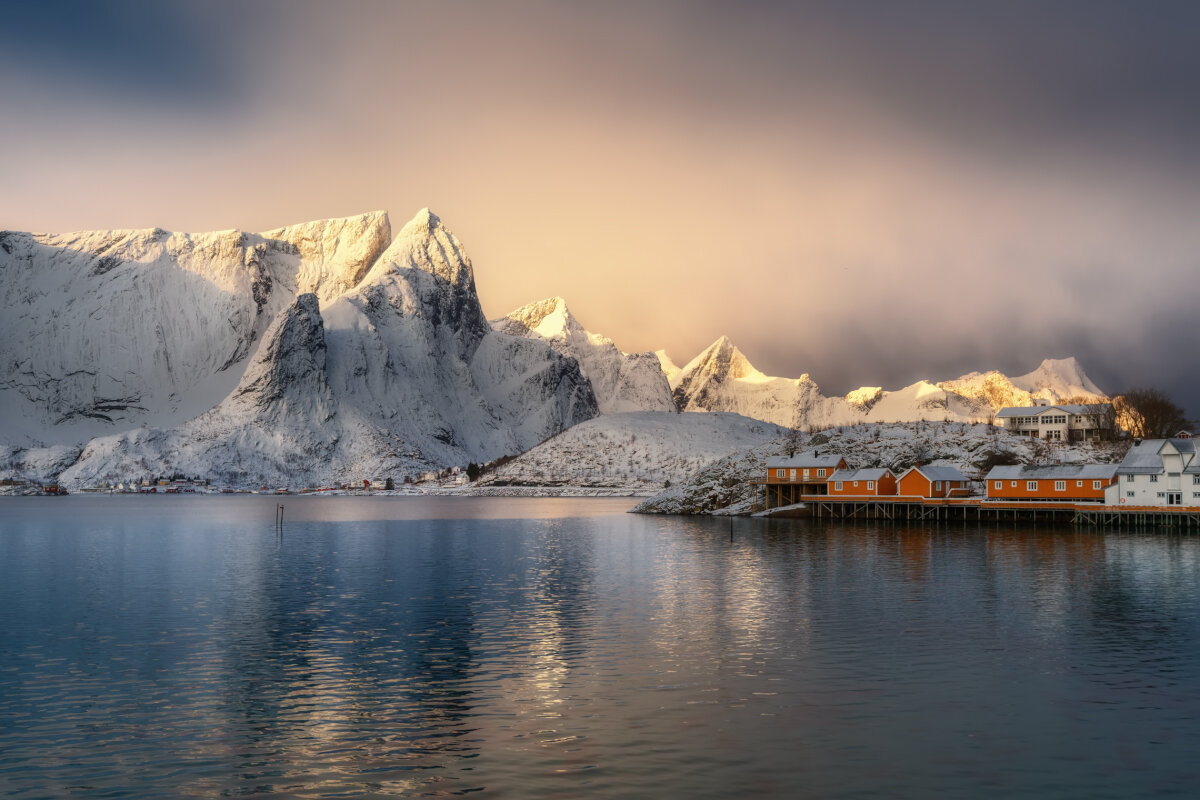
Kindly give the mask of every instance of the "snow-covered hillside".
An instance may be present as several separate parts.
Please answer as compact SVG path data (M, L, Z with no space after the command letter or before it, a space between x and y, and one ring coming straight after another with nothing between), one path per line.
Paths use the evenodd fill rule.
M640 504L633 510L645 513L748 513L752 491L750 480L765 476L765 458L819 447L822 453L843 455L853 468L885 466L897 472L915 464L955 466L971 477L978 476L996 463L1046 464L1107 463L1119 462L1127 445L1051 443L1010 434L991 425L954 422L912 422L887 424L867 423L833 428L816 434L782 438L731 454L704 467L700 471Z
M681 414L670 412L631 412L601 416L576 425L483 477L474 488L479 491L504 486L557 486L614 488L633 493L652 493L661 490L665 484L681 481L712 461L735 451L777 439L787 432L778 426L738 415L723 413L701 414Z
M328 300L356 283L392 239L387 214L378 212L353 217L307 223L260 234L233 231L199 234L172 233L158 229L103 231L54 235L0 232L0 302L6 327L0 348L0 441L10 445L73 444L93 436L147 424L170 426L191 418L218 403L237 383L258 338L274 317L304 291Z
M721 337L680 370L661 350L658 356L663 369L669 377L677 405L684 411L730 411L788 427L812 429L870 421L884 422L930 420L971 422L986 420L1004 406L1033 404L1035 400L1061 402L1074 397L1105 398L1102 392L1090 381L1074 359L1047 360L1029 374L1010 379L999 372L973 373L951 381L936 383L922 380L892 392L878 387L862 387L842 397L826 397L807 373L796 379L770 377L757 370L727 337Z
M675 407L667 380L654 353L627 354L619 350L609 338L587 331L570 312L562 298L555 297L525 305L490 323L497 331L546 341L559 352L577 360L584 375L591 383L601 414L636 411L674 411Z
M406 475L426 469L516 454L597 413L594 395L576 362L559 354L545 342L494 332L486 321L476 295L472 265L461 244L436 216L424 209L379 253L374 253L375 236L361 248L311 241L303 245L314 253L349 252L348 267L331 282L317 274L298 272L292 277L317 291L292 297L269 324L239 382L211 409L177 426L143 426L91 440L61 478L69 486L181 472L242 484L294 485ZM12 464L46 463L48 456L40 451L13 452L11 445L5 458ZM337 294L340 283L354 281L350 289ZM168 342L164 355L176 357Z

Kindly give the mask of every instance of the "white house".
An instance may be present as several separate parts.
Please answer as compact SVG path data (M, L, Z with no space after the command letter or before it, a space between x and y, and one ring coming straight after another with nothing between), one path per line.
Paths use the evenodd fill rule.
M1106 503L1110 505L1154 506L1200 506L1200 461L1197 457L1197 439L1147 439L1136 442L1117 469L1118 481L1106 491Z
M1016 434L1055 441L1076 441L1105 438L1111 435L1112 417L1112 404L1099 404L1077 405L1068 404L1053 406L1007 407L996 413L996 421L998 425Z

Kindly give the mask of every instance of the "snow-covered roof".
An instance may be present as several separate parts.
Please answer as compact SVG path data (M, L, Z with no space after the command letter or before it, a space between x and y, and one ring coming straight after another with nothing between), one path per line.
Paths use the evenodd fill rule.
M891 474L890 470L886 468L865 468L863 469L837 470L829 477L829 481L840 481L871 480L878 481L887 475Z
M945 466L936 466L925 465L912 467L903 474L901 478L913 471L918 472L931 481L968 481L969 479L962 473L957 468Z
M835 454L819 455L814 450L788 457L780 456L766 458L766 464L767 468L836 468L842 460L843 456Z
M993 467L986 476L986 480L1011 480L1044 479L1065 480L1069 479L1084 480L1111 480L1118 470L1115 464L1087 464L1085 465L1060 465L1038 466L1004 465Z
M1183 456L1185 463L1184 472L1192 474L1200 474L1200 459L1196 458L1197 448L1195 439L1181 438L1147 439L1136 442L1130 449L1117 469L1118 474L1161 474L1164 470L1162 459L1162 451L1169 444Z
M1105 408L1106 404L1093 404L1089 405L1077 404L1064 404L1066 405L1044 406L1010 407L1005 407L996 413L996 418L1008 418L1020 416L1034 416L1053 411L1062 412L1075 415L1098 413Z

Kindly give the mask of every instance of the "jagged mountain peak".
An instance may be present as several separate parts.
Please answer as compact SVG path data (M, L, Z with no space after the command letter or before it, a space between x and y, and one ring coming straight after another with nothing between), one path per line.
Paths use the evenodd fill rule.
M760 381L771 379L756 368L728 336L722 335L683 368L682 373L704 373L726 379L737 380Z
M1064 399L1075 396L1091 396L1104 399L1104 394L1084 372L1076 359L1070 356L1058 359L1048 358L1043 360L1036 369L1029 373L1011 379L1014 384L1034 394L1049 392L1059 396L1051 399Z
M373 211L349 217L325 219L283 227L260 234L264 239L285 241L294 246L301 258L301 266L296 276L298 293L315 293L320 301L327 302L351 289L361 281L392 240L390 219L386 211Z
M637 411L675 411L671 389L657 359L649 352L633 354L624 353L607 337L587 331L572 314L563 298L555 296L527 304L490 323L495 331L512 336L542 340L559 352L577 361L581 371L591 384L600 411L604 414Z
M365 282L375 281L398 269L416 269L430 273L448 282L456 288L475 294L475 287L472 263L462 243L442 222L439 217L425 207L403 226L389 246L380 256L369 274L365 277Z
M555 296L527 304L506 314L502 319L493 322L494 327L514 335L524 335L532 333L547 339L564 338L569 335L583 330L582 326L572 314L563 298Z

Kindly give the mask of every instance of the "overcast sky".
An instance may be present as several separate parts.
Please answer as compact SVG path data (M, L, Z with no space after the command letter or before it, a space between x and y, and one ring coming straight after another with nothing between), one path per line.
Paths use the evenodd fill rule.
M561 294L584 324L629 351L665 348L680 365L721 334L728 334L762 371L792 377L808 372L829 394L868 384L897 388L920 378L947 379L972 370L1029 371L1043 358L1075 355L1103 390L1159 385L1200 415L1200 350L1191 324L1200 292L1200 2L1036 2L606 3L35 3L7 5L0 31L0 228L46 231L157 226L175 230L263 229L386 207L396 229L422 207L432 208L468 247L485 311L492 317L539 298Z

